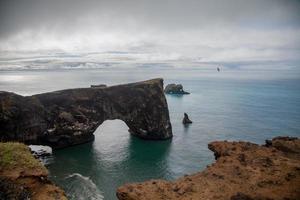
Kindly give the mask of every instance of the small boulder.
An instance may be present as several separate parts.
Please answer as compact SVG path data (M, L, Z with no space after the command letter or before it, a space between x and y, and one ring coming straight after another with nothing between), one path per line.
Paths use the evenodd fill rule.
M187 114L188 113L184 113L184 117L182 123L185 124L191 124L192 122L189 118Z
M168 84L165 88L164 92L167 94L190 94L190 93L183 90L183 86L180 84Z
M29 145L29 147L31 151L31 152L35 157L39 158L48 156L52 154L52 148L48 146L38 145Z

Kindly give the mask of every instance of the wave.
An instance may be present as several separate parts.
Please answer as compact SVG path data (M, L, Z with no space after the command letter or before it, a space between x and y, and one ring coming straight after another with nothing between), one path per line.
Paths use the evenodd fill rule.
M78 173L74 173L65 177L65 180L67 184L65 184L66 188L64 188L67 194L69 199L84 200L103 200L104 198L103 194L102 193L98 188L94 182L88 177L82 175Z

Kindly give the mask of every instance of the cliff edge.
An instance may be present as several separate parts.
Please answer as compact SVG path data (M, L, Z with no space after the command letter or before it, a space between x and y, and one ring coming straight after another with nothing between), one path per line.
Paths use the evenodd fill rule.
M63 190L62 190L56 186L47 178L48 174L47 170L38 160L34 158L29 149L26 145L19 143L15 143L9 142L7 143L0 143L0 199L6 199L8 200L13 199L52 200L65 200L67 199Z
M233 142L223 141L210 143L207 147L215 153L216 162L209 166L203 171L195 174L186 176L172 182L163 180L152 180L140 183L127 184L117 189L117 197L121 200L166 200L170 199L174 200L178 199L183 200L206 200L210 199L219 200L280 200L284 199L295 200L300 199L300 139L296 138L282 137L278 137L266 142L266 145L259 145L247 142Z

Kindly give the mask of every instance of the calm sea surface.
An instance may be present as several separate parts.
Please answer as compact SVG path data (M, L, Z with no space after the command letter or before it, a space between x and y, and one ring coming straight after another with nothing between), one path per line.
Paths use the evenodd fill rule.
M213 155L207 148L208 143L215 140L243 140L264 144L264 140L281 135L300 136L300 77L299 70L293 71L267 71L225 70L218 73L214 70L186 69L149 69L120 69L66 70L0 71L0 90L12 91L20 94L27 95L62 89L80 87L88 87L92 84L106 84L110 85L137 81L159 77L164 78L165 84L172 83L180 83L192 94L183 96L167 96L174 137L167 141L144 141L129 135L126 124L119 120L105 121L95 132L96 137L94 142L55 151L53 156L48 161L48 167L50 171L52 180L66 191L70 199L116 199L115 192L117 187L128 182L136 182L160 178L172 180L186 174L190 174L203 169L214 160ZM181 123L184 111L188 113L193 123L185 128Z

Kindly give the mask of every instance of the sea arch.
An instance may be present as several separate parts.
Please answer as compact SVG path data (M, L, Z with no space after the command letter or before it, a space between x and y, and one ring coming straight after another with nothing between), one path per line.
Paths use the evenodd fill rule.
M167 102L163 90L163 79L153 79L140 82L107 87L102 85L98 87L82 88L63 90L24 97L13 93L5 92L1 92L0 97L1 108L0 109L0 139L21 141L26 143L50 145L55 148L61 148L90 141L94 139L94 131L106 120L111 120L118 119L124 121L129 128L131 134L143 139L160 140L167 139L172 137L172 131Z

